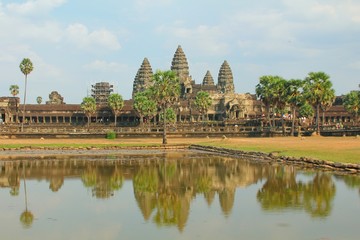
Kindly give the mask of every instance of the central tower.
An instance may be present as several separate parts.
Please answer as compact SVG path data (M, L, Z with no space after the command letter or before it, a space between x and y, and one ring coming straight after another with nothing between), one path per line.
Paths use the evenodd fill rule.
M171 66L171 70L175 72L178 76L181 88L181 92L180 97L185 98L192 94L193 90L192 88L194 83L194 82L189 74L189 68L188 64L187 59L180 45L179 45L174 55Z

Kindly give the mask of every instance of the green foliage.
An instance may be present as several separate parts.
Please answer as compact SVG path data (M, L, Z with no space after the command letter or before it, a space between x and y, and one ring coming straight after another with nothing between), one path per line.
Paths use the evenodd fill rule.
M115 115L115 127L117 124L117 117L120 113L124 105L124 101L121 95L116 93L112 94L111 93L109 97L108 98L108 104L110 108L111 108Z
M176 121L176 114L173 108L167 108L166 111L166 119L168 123L175 123ZM163 112L161 113L160 114L160 120L162 121L164 120L164 116Z
M116 139L116 135L117 137L116 132L112 131L108 131L106 134L106 139Z
M19 94L19 86L17 85L11 85L9 89L10 92L13 97L14 97Z
M196 107L199 111L200 112L204 114L208 111L209 108L212 104L212 99L208 92L203 91L199 91L196 96L195 101L195 105Z
M325 106L331 105L335 98L335 92L332 88L332 83L329 76L323 72L310 72L305 79L304 90L304 96L307 100L316 110L315 114L316 118L316 124L317 128L316 132L319 134L320 130L319 123L319 117L320 119L319 113L320 107Z
M134 98L134 108L138 113L140 116L141 117L147 117L151 119L152 118L157 114L157 105L156 103L151 96L151 91L149 90L145 90L147 91L137 93Z
M96 102L94 98L92 97L84 97L82 102L81 104L81 108L84 112L88 119L88 127L89 125L91 120L91 116L96 113Z
M355 121L359 120L357 118L360 113L360 91L352 91L344 96L344 106L347 111L355 116Z
M313 107L308 103L306 101L299 109L299 113L300 117L310 118L314 116L314 111Z
M150 88L151 95L156 103L163 113L167 111L165 110L177 101L180 94L180 83L178 78L175 72L171 71L162 71L158 70L153 76L152 80L153 84ZM166 129L167 113L163 119L163 144L167 144Z
M24 58L20 64L20 66L19 66L22 73L26 76L30 74L33 70L33 64L29 58Z

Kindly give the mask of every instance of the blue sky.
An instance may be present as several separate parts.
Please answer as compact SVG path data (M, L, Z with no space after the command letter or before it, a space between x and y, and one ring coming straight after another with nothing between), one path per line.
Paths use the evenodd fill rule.
M112 83L116 91L128 100L131 96L133 80L144 58L148 58L154 71L158 69L165 70L170 69L171 61L178 45L182 46L189 63L190 73L197 83L201 83L207 70L209 69L216 83L219 69L223 61L227 60L233 72L236 93L253 93L261 75L279 75L287 79L296 78L303 79L310 71L323 71L330 75L337 95L345 94L351 90L357 89L360 82L360 0L261 0L257 1L243 0L107 0L16 0L10 1L0 0L0 63L1 81L0 96L9 96L9 86L13 84L19 85L21 99L23 95L24 77L18 68L21 60L27 56L34 62L34 71L29 75L27 103L35 103L38 95L46 101L51 91L57 91L63 96L66 103L80 103L90 89L92 83L104 81Z

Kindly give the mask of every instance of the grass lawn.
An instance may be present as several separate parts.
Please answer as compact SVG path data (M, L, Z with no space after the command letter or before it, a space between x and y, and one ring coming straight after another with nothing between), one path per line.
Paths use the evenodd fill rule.
M255 151L268 153L272 152L276 152L280 155L299 157L309 157L324 160L347 163L356 163L360 164L360 138L352 137L315 137L302 138L292 137L260 138L230 138L226 139L214 138L168 138L169 145L180 144L197 144L235 149L247 151ZM101 148L105 146L120 146L124 147L143 146L161 146L162 139L156 138L118 139L113 140L105 139L46 139L42 140L38 139L0 139L0 148L16 148L25 146L44 147L96 147Z

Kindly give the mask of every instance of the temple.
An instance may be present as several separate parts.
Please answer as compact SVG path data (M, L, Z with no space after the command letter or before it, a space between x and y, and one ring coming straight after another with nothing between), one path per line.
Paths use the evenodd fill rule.
M180 44L174 54L171 63L170 69L176 73L180 81L181 91L179 101L172 106L177 114L177 122L186 123L199 122L205 120L212 122L217 122L238 124L242 122L261 118L264 112L262 102L258 100L255 94L245 93L239 93L235 92L234 77L229 62L224 60L219 69L216 83L210 71L204 69L205 74L201 83L197 83L190 74L190 70L187 58ZM86 117L79 104L65 104L63 97L56 91L49 93L49 100L44 104L26 104L25 119L22 119L22 106L18 97L0 97L0 122L8 124L18 123L22 122L36 124L54 124L81 125L87 122ZM115 118L107 103L108 96L113 92L113 86L107 82L100 82L92 85L91 96L95 98L97 105L97 113L92 117L91 122L106 123L113 123ZM132 99L139 92L146 90L152 83L153 71L149 59L145 57L142 62L133 80L133 84ZM322 117L325 122L351 122L351 116L344 108L339 97L333 105ZM140 120L136 112L133 107L133 99L126 100L122 112L118 118L118 126L138 126ZM203 91L208 92L212 99L212 106L207 110L206 119L202 119L202 116L196 108L194 103L196 96L199 91ZM159 121L159 115L151 121Z

